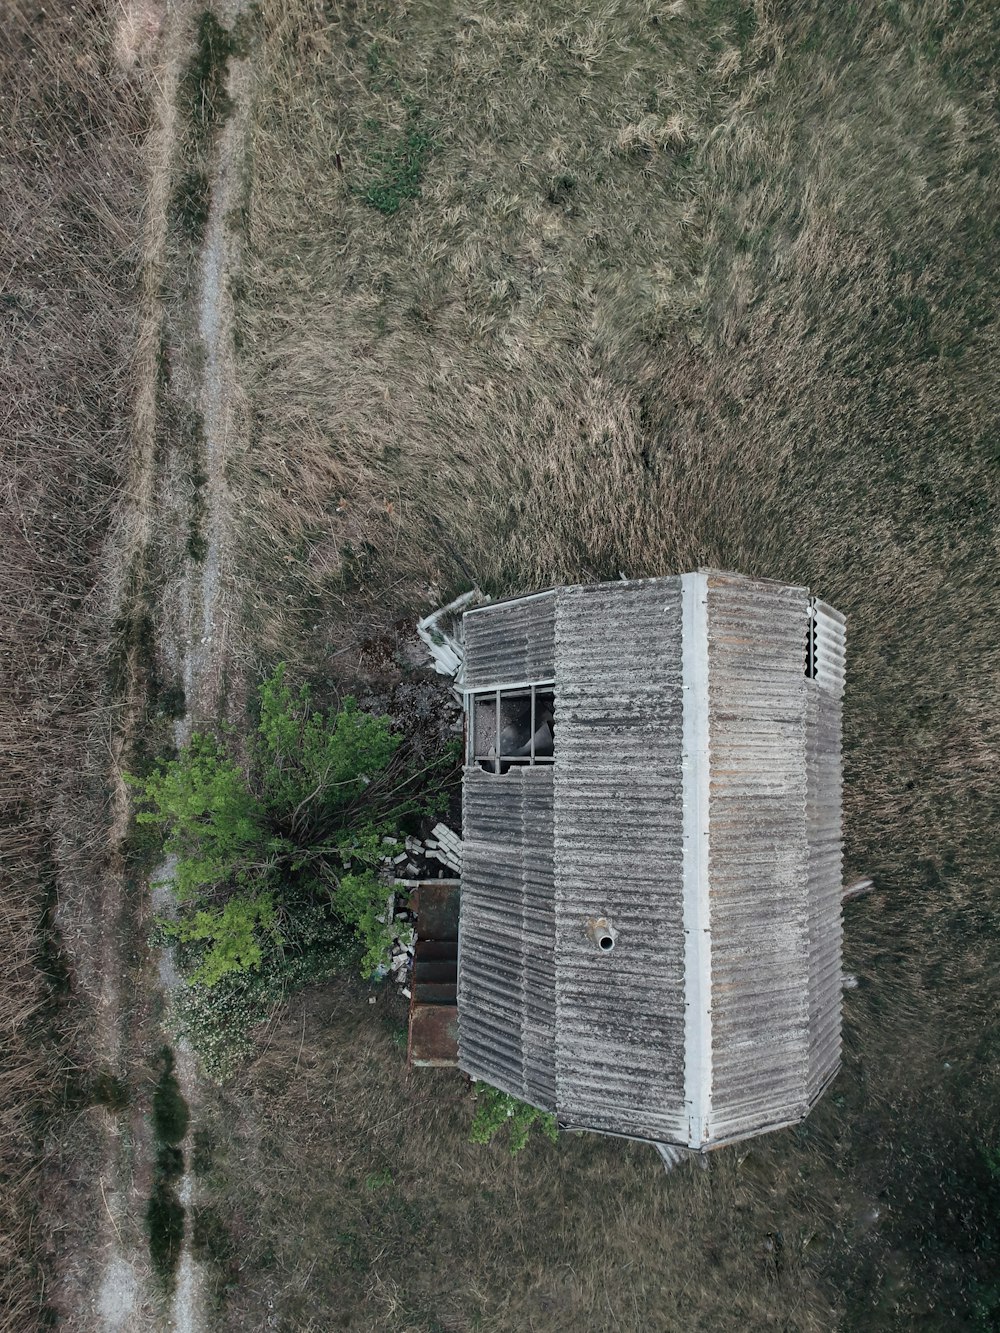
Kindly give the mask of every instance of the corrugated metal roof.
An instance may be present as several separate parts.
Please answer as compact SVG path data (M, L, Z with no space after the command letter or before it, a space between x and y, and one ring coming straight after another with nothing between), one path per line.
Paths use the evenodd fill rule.
M555 784L557 1108L561 1117L596 1128L660 1139L677 1138L683 1115L683 987L681 769L682 682L679 578L646 582L563 590L556 607L556 771ZM604 954L585 934L589 917L607 917L617 932L616 948Z
M816 679L818 684L838 698L843 698L846 669L846 637L845 618L840 612L818 599L813 599L816 628Z
M465 689L474 690L533 681L551 680L554 673L554 615L557 593L553 592L477 609L463 618L465 646Z
M842 703L846 641L843 617L822 604L818 604L823 632L817 643L817 688L808 692L806 720L809 966L810 1045L807 1096L812 1105L839 1068L841 1043L842 955L842 761L841 757Z
M805 1113L808 1048L808 1000L807 853L805 835L805 705L808 682L803 674L808 590L723 576L707 578L709 686L709 866L711 913L712 1069L712 1138L742 1136L775 1122L794 1119Z
M798 1120L837 1067L840 1027L840 704L844 666L843 616L815 602L816 678L806 678L807 589L705 571L684 581L708 607L701 619L684 620L681 578L559 589L526 602L483 608L465 620L468 689L555 679L555 763L494 776L470 765L466 775L460 966L460 1063L463 1068L583 1128L677 1143L719 1142ZM708 806L703 912L711 947L690 948L690 875L695 827L686 813L700 790ZM705 734L692 750L693 666L699 659ZM587 932L587 921L601 918L613 927L615 948L602 952ZM692 1027L690 1005L711 998L704 1022ZM700 1129L687 1118L694 1100L707 1112ZM690 651L693 632L704 636L702 660Z
M553 1047L554 959L552 768L515 768L500 777L470 765L464 779L463 852L459 970L459 1061L465 1071L545 1109L555 1109L555 1060Z

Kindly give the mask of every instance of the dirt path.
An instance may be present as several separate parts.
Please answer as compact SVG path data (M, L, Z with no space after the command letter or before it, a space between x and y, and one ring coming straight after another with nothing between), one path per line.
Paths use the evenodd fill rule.
M213 160L210 211L188 310L179 312L178 327L190 327L201 348L190 360L199 370L187 379L186 396L204 422L203 556L198 561L185 553L182 576L165 590L156 620L161 632L157 652L184 686L187 713L174 723L174 743L184 745L196 723L217 715L219 674L225 648L226 491L225 464L239 422L228 280L236 245L226 221L235 203L246 122L247 65L233 61L229 89L234 108L220 132ZM86 1306L70 1315L69 1327L112 1333L146 1329L196 1333L209 1327L204 1276L190 1250L191 1208L197 1201L197 1182L190 1168L191 1138L181 1143L185 1165L175 1193L185 1210L185 1236L172 1293L166 1302L152 1272L144 1224L156 1150L150 1134L148 1098L141 1097L126 1129L112 1125L101 1171L99 1207L103 1204L100 1253ZM123 569L135 570L147 557L154 534L161 535L170 510L166 493L176 458L156 466L157 371L164 317L162 293L170 262L167 220L177 123L177 91L180 72L188 56L194 6L184 2L157 11L147 0L135 0L146 30L158 37L156 116L148 147L150 161L142 329L137 355L136 459L129 521L120 532ZM122 994L124 935L134 934L141 948L151 915L170 913L172 865L163 863L151 877L159 883L146 906L127 897L124 844L129 822L129 794L121 775L123 759L143 717L139 662L130 661L133 686L112 745L114 776L111 837L117 853L103 893L96 974L98 1026L94 1046L116 1068L136 1070L172 1035L156 1015L167 1012L179 979L169 950L158 950L141 971L140 996ZM199 1097L197 1072L191 1050L177 1041L175 1073L195 1124ZM185 532L169 534L179 550L185 550ZM135 26L135 14L127 11L122 24Z
M153 125L146 147L148 165L146 223L142 246L143 274L135 375L134 430L135 450L129 502L115 542L123 592L120 613L129 615L128 596L141 582L155 511L156 369L162 321L161 290L166 265L170 162L176 135L176 90L183 53L180 26L159 7L140 1L123 6L119 38L120 58L129 63L144 59L153 65L156 88ZM100 1170L98 1210L103 1203L99 1252L91 1282L62 1295L64 1306L90 1289L90 1300L65 1310L69 1327L113 1333L147 1326L153 1310L146 1293L149 1271L141 1222L144 1203L141 1187L149 1173L133 1158L139 1142L135 1115L125 1130L112 1124ZM130 797L121 775L128 747L142 719L143 703L136 686L140 665L134 647L129 653L127 694L111 743L112 772L110 842L112 857L95 920L100 943L97 948L95 1049L115 1070L129 1070L134 1054L134 1039L125 1029L122 988L122 941L118 926L127 915L125 842L128 830Z
M228 278L235 261L235 240L226 221L237 201L239 165L246 133L246 63L233 62L228 89L235 108L220 133L207 228L201 256L197 294L197 329L204 353L203 372L195 396L204 425L205 516L204 525L205 550L202 560L188 562L180 600L184 633L182 642L160 645L167 656L179 657L186 701L186 714L175 722L174 741L179 748L189 741L194 724L217 716L219 676L225 657L227 613L224 591L226 558L225 519L228 508L225 465L238 424L231 307ZM184 1143L184 1170L176 1191L186 1214L185 1236L165 1326L183 1333L195 1333L207 1327L203 1272L191 1253L191 1206L197 1202L197 1182L191 1168L190 1143ZM175 1042L176 1074L194 1124L199 1099L198 1078L193 1052L184 1040ZM153 903L157 914L170 915L173 866L166 864L154 877ZM170 951L160 950L159 978L167 997L180 983Z

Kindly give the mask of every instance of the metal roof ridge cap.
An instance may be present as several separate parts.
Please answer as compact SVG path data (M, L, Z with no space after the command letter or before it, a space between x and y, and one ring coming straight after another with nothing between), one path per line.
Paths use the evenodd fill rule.
M712 1135L711 926L709 888L709 803L710 797L708 684L709 680L707 574L698 572L681 575L683 708L682 741L683 831L683 896L685 1029L684 1102L688 1123L688 1147L700 1148Z

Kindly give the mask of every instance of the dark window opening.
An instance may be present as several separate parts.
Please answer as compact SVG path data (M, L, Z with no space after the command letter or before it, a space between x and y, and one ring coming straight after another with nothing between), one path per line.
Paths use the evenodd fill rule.
M807 617L805 661L805 676L810 679L815 679L817 675L818 648L817 641L817 624L815 598L810 598L808 603Z
M469 759L488 772L505 774L513 767L543 765L554 761L555 733L555 711L554 692L550 685L531 685L515 689L483 692L473 695L469 712Z

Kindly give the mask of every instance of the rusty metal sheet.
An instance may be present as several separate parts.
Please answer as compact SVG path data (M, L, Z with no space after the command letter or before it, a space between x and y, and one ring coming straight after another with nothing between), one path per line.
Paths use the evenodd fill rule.
M456 1006L457 990L456 981L440 982L433 981L423 982L417 981L413 982L412 990L414 1002L418 1004L430 1003Z
M414 959L415 963L434 961L451 961L454 971L457 964L457 940L427 940L418 938L414 947Z
M419 940L458 940L460 881L456 879L422 881L411 897L411 903L416 915L416 932Z
M446 983L455 984L457 976L457 958L445 959L429 959L415 951L413 969L413 980L418 983Z
M413 1003L410 1015L408 1058L409 1065L419 1067L455 1067L458 1063L458 1044L457 1007L450 1005Z

